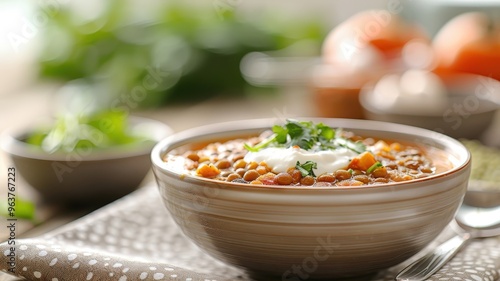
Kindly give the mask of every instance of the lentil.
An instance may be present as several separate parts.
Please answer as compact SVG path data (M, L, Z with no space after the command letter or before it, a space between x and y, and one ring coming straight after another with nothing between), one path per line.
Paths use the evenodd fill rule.
M275 179L278 184L281 185L290 185L293 181L293 179L291 175L287 173L279 173L276 177Z
M257 172L262 175L267 173L268 171L267 167L263 166L258 166L256 169Z
M245 160L241 159L239 160L238 160L235 162L233 167L236 169L241 168L245 168L247 164Z
M315 179L311 176L307 176L303 178L302 178L300 182L301 182L302 185L309 185L309 186L314 184L315 183Z
M336 179L334 175L332 174L323 174L317 177L317 182L330 182L330 183L335 181Z
M335 171L335 177L339 180L345 180L351 178L351 176L352 176L350 172L346 170L339 170Z
M241 176L239 174L233 173L229 175L226 180L230 182L231 182L237 179L241 179Z
M258 178L261 175L255 170L249 170L243 175L243 179L247 181L252 181Z

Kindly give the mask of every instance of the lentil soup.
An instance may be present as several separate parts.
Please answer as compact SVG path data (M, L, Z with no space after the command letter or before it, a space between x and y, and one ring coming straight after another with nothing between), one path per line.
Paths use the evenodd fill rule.
M372 185L406 181L428 177L449 170L453 167L442 150L422 145L358 135L352 132L329 127L321 123L315 124L311 122L288 120L284 126L275 126L257 136L245 137L180 147L165 155L163 159L170 168L195 176L229 182L259 185L308 186L327 187Z

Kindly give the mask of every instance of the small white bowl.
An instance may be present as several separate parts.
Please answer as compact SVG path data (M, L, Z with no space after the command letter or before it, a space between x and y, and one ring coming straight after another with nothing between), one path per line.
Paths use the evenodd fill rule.
M411 113L398 112L390 110L383 110L375 106L373 88L373 84L365 86L360 93L359 100L367 119L410 125L432 130L443 133L454 138L459 138L478 139L490 127L497 111L500 107L500 103L493 102L489 99L500 101L500 82L490 78L482 76L470 74L453 74L442 78L448 92L446 104L440 111L432 113L424 113L427 106L430 101L423 100L413 105ZM422 114L417 114L419 108L422 108Z
M46 201L73 204L103 204L123 196L136 189L151 168L150 153L155 143L174 132L168 126L158 121L136 117L130 117L130 126L132 130L141 130L152 140L136 145L127 145L103 149L78 150L71 153L64 153L58 152L50 154L33 145L29 144L24 141L28 135L35 128L24 128L11 131L3 135L0 144L2 149L10 156L17 171L33 188L39 192Z

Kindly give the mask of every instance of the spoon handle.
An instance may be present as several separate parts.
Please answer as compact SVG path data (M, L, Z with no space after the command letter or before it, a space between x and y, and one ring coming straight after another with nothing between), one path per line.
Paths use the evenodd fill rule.
M438 270L455 255L458 251L470 238L470 234L465 233L463 236L457 235L453 237L436 248L435 250L428 253L412 263L402 270L396 277L396 281L418 281L425 280Z

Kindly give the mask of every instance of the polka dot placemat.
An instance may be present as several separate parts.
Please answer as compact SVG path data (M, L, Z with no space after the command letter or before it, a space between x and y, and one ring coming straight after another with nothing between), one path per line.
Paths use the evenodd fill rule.
M9 264L11 246L6 242L0 244L1 257L0 270L29 280L70 281L89 280L114 280L118 281L133 280L195 280L246 281L252 279L243 272L224 264L205 254L183 236L167 212L159 198L155 186L147 186L83 218L39 238L17 240L15 252L15 271ZM436 281L460 280L471 281L492 281L500 279L500 237L473 241L451 261L429 279ZM394 280L395 275L411 261L382 272L370 279L374 281ZM448 228L429 248L446 239L453 233Z

